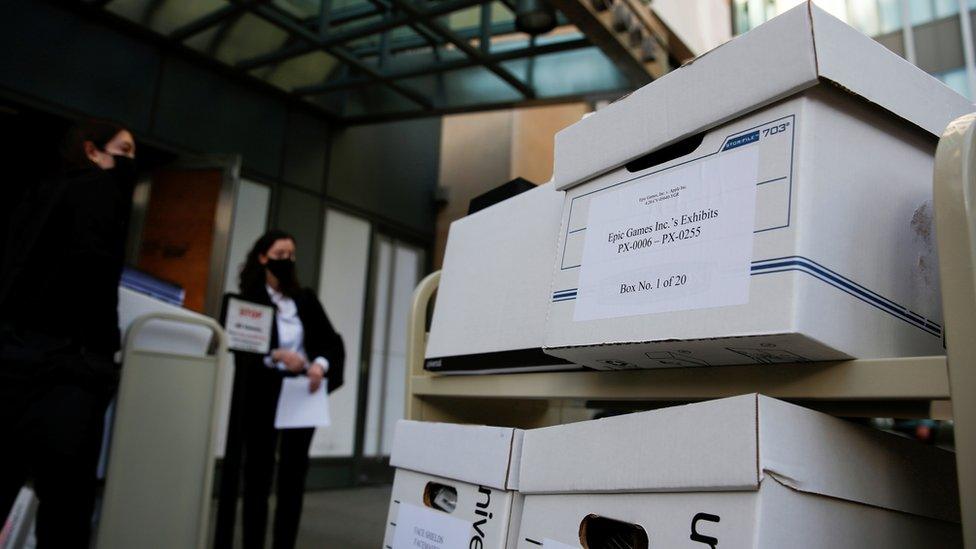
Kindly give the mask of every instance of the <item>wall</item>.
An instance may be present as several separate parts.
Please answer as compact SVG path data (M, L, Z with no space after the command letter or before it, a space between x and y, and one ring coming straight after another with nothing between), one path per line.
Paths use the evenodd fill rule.
M441 142L441 121L438 117L350 127L339 130L334 134L329 166L327 194L331 198L359 209L374 212L397 226L426 237L430 237L434 213L434 200L438 170L438 152Z
M540 184L547 182L551 179L553 169L554 147L554 137L557 132L581 119L590 109L586 103L571 103L562 105L519 109L512 111L512 138L510 172L513 177L522 177Z
M509 180L512 119L511 111L492 111L488 112L447 116L443 118L438 181L447 194L447 204L437 213L435 245L433 263L436 269L441 265L450 222L466 215L470 199Z
M731 9L728 0L697 0L689 2L688 0L651 0L651 7L658 16L689 48L696 55L700 55L731 39Z
M319 288L319 296L335 329L343 338L346 356L344 385L330 395L330 412L333 422L328 428L317 429L311 450L312 456L351 456L354 452L360 373L362 340L364 324L370 253L371 227L369 223L336 210L327 210L324 230L324 248L321 268L322 272Z
M440 268L451 222L466 215L471 199L516 177L522 177L538 184L547 182L551 177L552 171L554 134L561 129L577 121L590 109L584 102L559 105L446 116L443 121L438 182L449 199L437 214L433 264L435 269Z

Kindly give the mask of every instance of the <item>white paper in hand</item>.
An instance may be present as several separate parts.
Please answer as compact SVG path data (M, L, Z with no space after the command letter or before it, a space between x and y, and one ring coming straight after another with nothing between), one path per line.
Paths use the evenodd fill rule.
M317 427L329 426L331 422L330 417L327 393L327 380L323 379L317 391L309 393L309 379L304 376L283 378L275 419L275 428L280 429Z

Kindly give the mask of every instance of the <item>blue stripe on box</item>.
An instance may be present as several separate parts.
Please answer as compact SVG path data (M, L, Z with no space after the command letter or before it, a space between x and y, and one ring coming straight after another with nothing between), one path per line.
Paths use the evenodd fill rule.
M831 285L868 304L908 323L936 337L941 337L943 329L941 325L867 288L812 260L799 256L790 256L752 262L751 276L794 271L805 273ZM578 289L567 289L554 292L552 296L552 302L574 301L578 296Z

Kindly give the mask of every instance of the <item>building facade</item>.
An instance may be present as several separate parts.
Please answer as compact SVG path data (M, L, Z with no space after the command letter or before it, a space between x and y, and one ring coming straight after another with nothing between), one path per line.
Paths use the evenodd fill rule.
M976 91L976 68L974 64L974 43L972 30L976 22L976 0L818 0L817 5L868 35L937 78L956 91L972 100ZM803 0L733 0L733 33L740 34L799 4Z

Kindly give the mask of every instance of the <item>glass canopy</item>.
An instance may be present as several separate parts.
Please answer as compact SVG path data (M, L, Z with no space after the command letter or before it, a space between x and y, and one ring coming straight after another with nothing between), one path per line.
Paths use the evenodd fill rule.
M259 2L240 0L92 0L105 11L164 36L173 41L296 96L338 118L354 121L417 114L433 114L617 94L635 85L588 38L558 13L556 29L533 37L516 29L514 0L274 0Z

